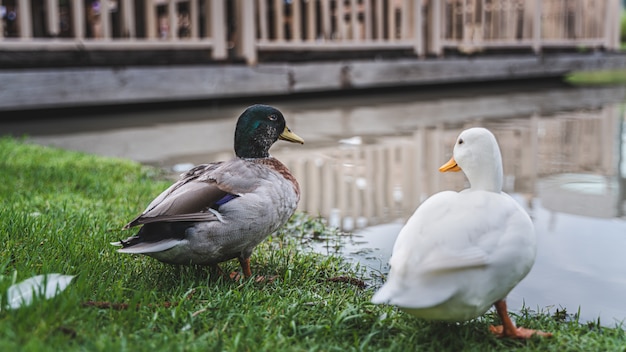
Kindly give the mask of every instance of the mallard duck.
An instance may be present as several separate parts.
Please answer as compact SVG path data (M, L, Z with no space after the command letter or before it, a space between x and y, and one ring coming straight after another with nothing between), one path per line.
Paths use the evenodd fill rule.
M518 338L527 338L534 334L545 335L550 334L515 326L508 315L505 297L527 274L534 264L536 252L536 241L533 223L526 211L512 198L502 191L503 173L501 154L495 136L485 128L471 128L462 132L456 140L452 158L438 169L442 172L463 170L470 184L469 188L460 192L446 191L435 194L422 203L401 230L396 240L389 263L391 267L387 280L371 299L373 303L394 305L415 316L423 319L455 322L473 319L483 314L494 304L503 326L489 328L495 335Z
M246 109L239 118L236 125L234 140L235 157L231 160L199 165L182 174L177 181L153 200L141 214L124 226L124 230L141 225L137 234L112 244L122 247L117 252L147 255L165 263L185 265L190 264L211 266L219 270L218 263L237 258L246 277L251 277L250 258L254 248L273 232L285 224L294 212L300 199L300 192L298 182L285 165L269 154L270 147L279 139L302 144L304 140L289 129L281 112L274 107L263 105L255 105Z

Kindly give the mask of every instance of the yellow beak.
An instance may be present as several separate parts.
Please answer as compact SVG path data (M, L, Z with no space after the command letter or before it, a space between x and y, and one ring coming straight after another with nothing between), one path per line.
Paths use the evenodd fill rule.
M446 172L450 171L455 172L461 171L461 169L456 162L453 157L451 159L439 168L439 171L442 172Z
M283 132L279 135L279 139L287 141L294 143L297 143L304 144L304 140L296 134L291 131L286 125L285 128Z

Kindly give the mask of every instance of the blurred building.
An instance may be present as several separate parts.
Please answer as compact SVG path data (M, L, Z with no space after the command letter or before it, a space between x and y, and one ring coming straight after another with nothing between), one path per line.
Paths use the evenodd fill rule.
M619 48L620 0L298 0L3 0L0 5L0 57L18 51L26 64L68 63L74 56L59 53L86 53L104 55L110 63L158 63L164 61L141 53L157 51L169 57L169 62L245 61L251 64L266 60L308 60L320 58L415 57L440 56L452 53L517 50L535 52L558 49L582 50L580 48L614 50ZM40 55L37 61L27 54ZM83 58L83 64L93 63Z

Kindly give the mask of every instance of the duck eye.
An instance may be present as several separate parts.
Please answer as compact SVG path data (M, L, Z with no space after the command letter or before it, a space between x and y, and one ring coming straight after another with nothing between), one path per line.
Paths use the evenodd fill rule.
M463 144L464 143L463 139L459 139L458 142L458 144Z
M276 121L277 119L277 115L273 114L272 114L268 116L268 119L271 121Z

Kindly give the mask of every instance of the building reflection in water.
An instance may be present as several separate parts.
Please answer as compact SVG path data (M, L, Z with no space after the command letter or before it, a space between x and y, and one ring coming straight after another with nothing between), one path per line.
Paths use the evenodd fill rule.
M503 157L506 192L523 195L529 208L533 198L540 198L545 209L574 214L605 218L622 216L621 200L625 197L619 189L621 153L621 108L614 104L591 110L513 118L475 119L460 123L442 123L434 127L418 126L413 131L386 136L374 135L362 135L344 140L337 146L309 149L305 151L293 149L281 150L277 156L287 164L300 182L303 196L300 205L300 210L329 219L331 224L349 231L367 226L406 220L423 200L435 193L446 189L459 190L467 186L464 176L459 173L438 173L438 167L449 159L455 139L461 130L475 126L483 126L493 131L499 141Z

